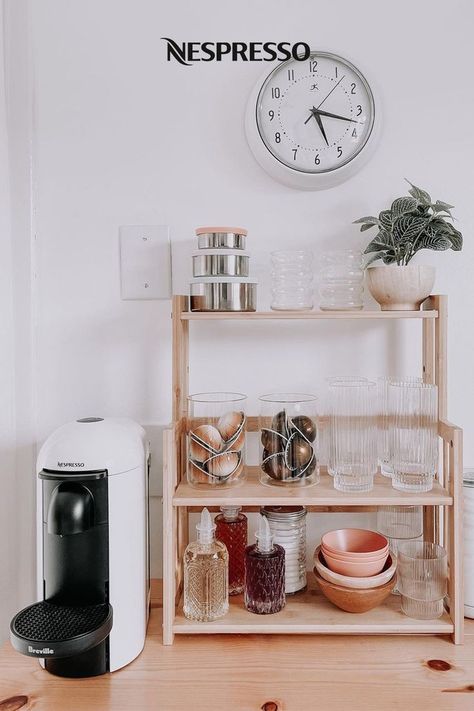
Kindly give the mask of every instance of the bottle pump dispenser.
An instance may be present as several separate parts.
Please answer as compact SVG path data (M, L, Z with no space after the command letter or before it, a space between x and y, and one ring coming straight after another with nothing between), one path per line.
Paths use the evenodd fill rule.
M37 602L18 613L11 622L11 641L16 651L40 659L43 666L53 674L66 677L94 676L118 669L132 661L144 646L149 604L148 450L143 428L132 420L108 418L86 418L65 425L52 434L41 448L37 463Z

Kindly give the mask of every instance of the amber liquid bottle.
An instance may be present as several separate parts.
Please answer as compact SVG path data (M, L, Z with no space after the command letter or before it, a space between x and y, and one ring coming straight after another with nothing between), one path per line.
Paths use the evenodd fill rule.
M245 590L244 601L246 609L257 614L270 614L279 612L285 605L286 601L285 594L285 551L280 545L274 544L267 518L260 516L260 527L256 534L257 543L247 547L245 559Z
M217 516L214 521L216 525L216 539L225 544L229 555L229 595L236 595L240 594L244 591L245 569L245 552L247 545L247 535L248 521L246 516L241 512L241 506L221 506L221 513Z

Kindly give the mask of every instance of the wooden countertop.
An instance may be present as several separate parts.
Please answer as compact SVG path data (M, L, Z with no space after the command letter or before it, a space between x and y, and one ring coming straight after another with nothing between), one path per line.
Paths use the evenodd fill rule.
M353 637L253 635L209 635L176 636L173 647L163 647L161 643L161 583L153 581L152 610L145 649L138 659L120 671L92 679L68 680L48 675L35 660L15 653L7 642L0 651L0 711L131 711L288 711L339 710L388 711L392 709L407 711L474 709L474 621L466 620L466 640L464 646L456 647L445 637Z

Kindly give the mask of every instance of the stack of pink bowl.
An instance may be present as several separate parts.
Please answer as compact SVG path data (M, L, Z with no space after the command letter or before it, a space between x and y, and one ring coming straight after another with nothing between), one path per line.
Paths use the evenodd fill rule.
M396 560L391 558L388 540L380 534L373 531L360 529L340 529L326 533L322 538L321 545L315 550L315 576L324 595L337 606L349 612L365 612L380 604L391 592L395 584Z
M321 540L321 551L329 568L339 574L352 577L368 577L380 573L384 566L389 554L389 541L382 535L373 531L361 529L340 529L326 533Z

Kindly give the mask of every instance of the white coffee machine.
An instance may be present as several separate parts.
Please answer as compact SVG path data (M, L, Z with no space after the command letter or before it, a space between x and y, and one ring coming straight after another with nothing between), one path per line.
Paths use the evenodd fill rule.
M92 676L119 669L133 660L144 646L149 607L149 540L148 485L149 454L144 428L129 419L90 417L66 424L54 432L41 448L37 463L37 562L38 602L16 614L11 624L11 642L20 653L39 658L46 669L56 675L70 677Z

